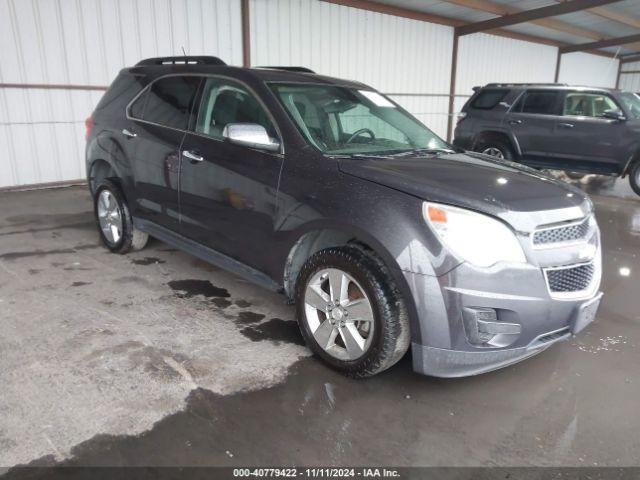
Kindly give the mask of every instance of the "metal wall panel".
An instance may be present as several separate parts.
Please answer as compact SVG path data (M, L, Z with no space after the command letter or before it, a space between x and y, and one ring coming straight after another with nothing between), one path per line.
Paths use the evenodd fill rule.
M608 58L581 52L575 52L562 55L559 76L559 81L573 85L584 85L597 87L615 88L619 61L616 59Z
M0 0L0 83L108 85L121 68L132 65L142 58L154 56L181 55L183 46L188 55L217 55L230 64L241 65L242 59L240 0ZM0 88L0 150L7 153L0 157L0 187L84 178L84 122L101 96L101 92L90 91L15 89Z
M447 101L450 75L453 28L312 0L250 0L251 65L302 65L322 74L361 81L385 93L400 93L391 97L417 116L440 135L446 135Z
M621 71L619 87L624 90L640 93L640 73L636 73L640 71L640 61L636 62L632 62L628 63L622 65ZM633 73L628 73L624 74L624 72L635 72Z

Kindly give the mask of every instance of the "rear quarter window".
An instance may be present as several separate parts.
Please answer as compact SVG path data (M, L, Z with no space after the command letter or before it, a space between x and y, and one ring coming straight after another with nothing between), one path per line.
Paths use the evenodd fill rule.
M475 109L488 110L492 109L502 101L506 96L509 90L501 89L483 89L472 101L470 106Z

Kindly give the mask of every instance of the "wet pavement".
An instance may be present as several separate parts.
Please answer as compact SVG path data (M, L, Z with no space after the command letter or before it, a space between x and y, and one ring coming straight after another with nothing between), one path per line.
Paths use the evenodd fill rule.
M124 256L110 254L98 245L89 197L84 188L0 194L0 386L0 465L185 465L313 465L528 466L637 466L640 447L638 403L640 396L640 256L640 202L624 181L591 177L581 183L592 194L603 236L604 298L596 322L579 335L513 367L471 378L446 380L414 375L408 356L387 372L368 380L351 380L333 372L308 354L298 333L293 310L281 296L263 290L154 240L145 250Z

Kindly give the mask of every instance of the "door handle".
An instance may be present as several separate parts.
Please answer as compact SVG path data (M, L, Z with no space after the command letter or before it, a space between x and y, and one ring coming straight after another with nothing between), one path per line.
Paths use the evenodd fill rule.
M523 123L522 120L511 120L507 122L511 125L519 125Z
M129 138L133 138L137 137L137 133L132 132L129 130L125 128L122 130L122 134L127 137Z
M185 150L182 152L184 157L189 158L192 163L201 162L204 160L204 157L193 151L189 150Z
M558 127L563 128L574 128L574 124L568 123L558 123Z

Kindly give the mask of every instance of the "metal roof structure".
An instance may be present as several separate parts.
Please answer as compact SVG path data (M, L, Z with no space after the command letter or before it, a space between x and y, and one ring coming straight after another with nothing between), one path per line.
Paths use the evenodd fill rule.
M453 26L458 36L484 32L559 47L561 53L582 51L620 59L624 61L640 54L640 0L410 0L323 0L333 3Z

